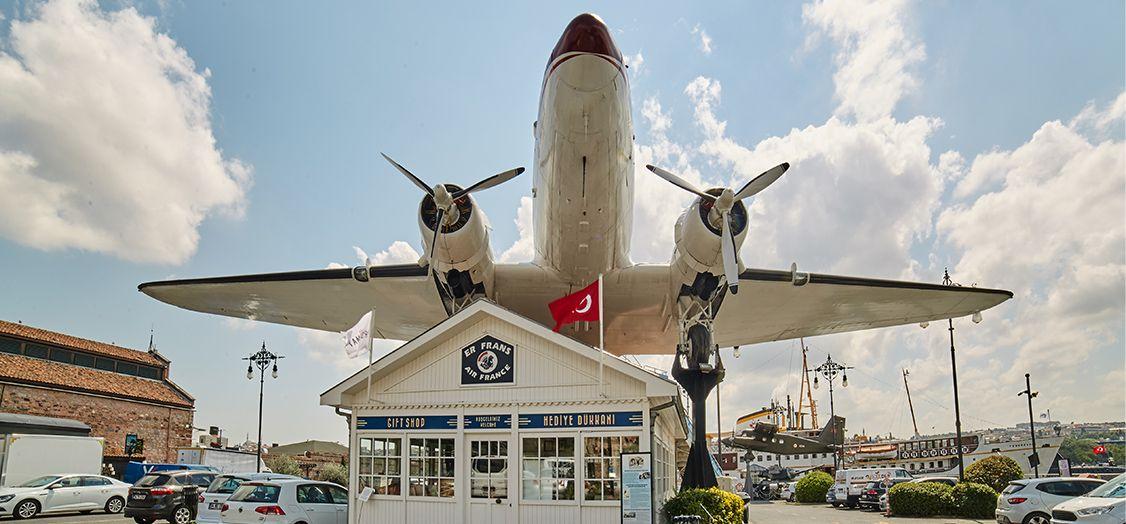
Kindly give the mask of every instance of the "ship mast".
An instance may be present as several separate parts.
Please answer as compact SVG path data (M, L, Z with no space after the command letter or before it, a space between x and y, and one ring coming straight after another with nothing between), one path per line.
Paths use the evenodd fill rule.
M809 380L809 369L807 361L807 355L808 349L804 344L804 338L801 338L802 360L802 370L801 383L799 393L799 402L796 413L796 417L799 429L805 429L803 411L803 405L807 400L809 405L811 418L811 429L818 429L816 405L812 397L812 391Z
M903 369L902 371L904 383L906 391L913 425L914 429L914 436L919 438L919 433L916 420L915 413L913 409L913 404L911 399L910 392L907 379L909 372L907 369Z

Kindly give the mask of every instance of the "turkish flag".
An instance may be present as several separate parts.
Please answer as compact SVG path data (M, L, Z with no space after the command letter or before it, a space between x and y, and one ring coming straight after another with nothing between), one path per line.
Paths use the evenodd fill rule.
M558 332L563 325L580 321L598 321L600 317L599 312L599 281L596 281L586 287L576 292L553 301L548 304L549 309L556 324L552 331Z
M1098 445L1093 448L1093 453L1097 455L1101 455L1106 454L1106 450L1104 446L1100 445Z

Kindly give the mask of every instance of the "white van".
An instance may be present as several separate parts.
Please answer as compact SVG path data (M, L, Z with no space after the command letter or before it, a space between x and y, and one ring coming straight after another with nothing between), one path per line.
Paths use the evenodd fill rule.
M834 486L836 501L852 509L857 506L864 486L869 482L884 479L908 479L912 477L906 469L897 467L872 467L868 468L837 469Z

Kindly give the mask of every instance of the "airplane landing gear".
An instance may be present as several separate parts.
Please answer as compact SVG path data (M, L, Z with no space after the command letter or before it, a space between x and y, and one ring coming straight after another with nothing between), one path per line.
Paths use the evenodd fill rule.
M682 478L681 489L717 487L717 479L708 448L706 436L706 401L711 391L724 379L725 371L719 352L713 347L710 327L700 324L693 324L687 331L688 347L676 355L671 372L673 377L685 390L692 404L692 444ZM715 356L715 366L711 365L710 361L713 352ZM687 366L681 363L682 358L687 361Z

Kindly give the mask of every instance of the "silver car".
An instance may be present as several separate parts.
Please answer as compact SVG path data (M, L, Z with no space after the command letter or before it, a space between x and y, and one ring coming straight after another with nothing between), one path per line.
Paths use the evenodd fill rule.
M220 515L223 505L241 484L250 481L263 481L300 478L295 476L268 472L252 472L248 473L233 473L221 475L215 478L205 491L200 493L196 522L201 523L216 524L220 522Z
M108 513L120 513L124 508L130 485L121 481L100 475L80 474L63 474L42 476L12 487L0 488L0 516L13 516L18 519L30 518L42 513L104 511Z

